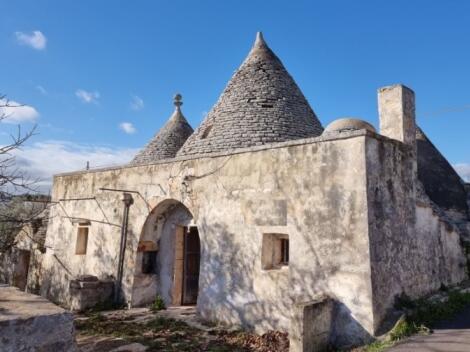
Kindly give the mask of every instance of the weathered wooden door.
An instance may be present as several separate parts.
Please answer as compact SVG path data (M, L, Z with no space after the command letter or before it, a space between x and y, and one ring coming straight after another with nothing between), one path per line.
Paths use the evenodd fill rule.
M196 304L198 293L199 274L200 256L200 242L197 227L190 227L185 231L184 242L184 260L183 283L183 304L186 305Z

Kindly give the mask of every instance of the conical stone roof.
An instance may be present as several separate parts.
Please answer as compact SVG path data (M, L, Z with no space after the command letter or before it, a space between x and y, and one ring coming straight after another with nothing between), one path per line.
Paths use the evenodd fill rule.
M168 121L157 133L152 139L134 158L130 163L131 165L146 164L161 160L175 157L178 151L193 132L193 130L181 112L181 105L183 104L181 100L181 95L177 94L174 99L175 108L174 112Z
M258 32L256 40L248 56L230 80L219 99L197 130L188 139L177 155L190 155L233 150L234 149L315 136L319 136L323 130L321 124L294 80L286 70L281 62L266 44L261 33Z
M452 166L433 144L421 129L417 127L416 131L418 178L422 183L426 193L432 201L442 208L450 210L456 210L464 213L468 213L467 197L463 181Z

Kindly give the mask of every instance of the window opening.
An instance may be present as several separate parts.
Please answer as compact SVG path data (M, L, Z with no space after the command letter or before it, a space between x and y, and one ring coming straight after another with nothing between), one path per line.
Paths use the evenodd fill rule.
M88 240L89 228L88 226L80 226L80 224L77 230L77 234L76 249L75 254L80 255L85 255L87 251L87 244Z
M156 272L156 265L157 251L145 251L147 252L143 252L142 263L142 273L145 274L155 274Z

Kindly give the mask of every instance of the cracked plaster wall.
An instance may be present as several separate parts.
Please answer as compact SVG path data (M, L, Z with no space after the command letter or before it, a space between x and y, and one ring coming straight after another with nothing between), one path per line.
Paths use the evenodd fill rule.
M64 201L52 208L46 243L49 247L45 260L47 273L42 293L62 302L67 302L67 280L81 274L91 274L103 278L115 275L123 206L121 193L98 191L102 187L133 190L135 203L130 209L129 232L125 261L123 289L129 303L139 303L136 270L140 265L137 249L149 213L166 202L180 202L189 210L198 229L201 241L201 257L198 304L197 309L202 317L263 332L270 329L288 331L294 304L310 301L321 294L329 295L337 301L332 336L339 346L366 342L376 331L395 295L404 291L417 295L435 289L433 271L446 260L459 263L460 254L455 235L444 235L437 225L414 234L415 222L424 219L426 210L415 211L414 198L409 196L412 179L407 169L407 157L402 144L365 131L342 134L330 139L307 140L272 148L256 148L235 154L162 162L157 164L55 176L52 199L96 197L96 200ZM261 270L262 233L288 234L290 241L290 267L277 270ZM87 256L75 256L76 226L66 217L91 219ZM428 252L440 237L441 243L440 257L427 264ZM451 263L442 275L452 274L450 281L458 281L463 274ZM413 292L415 271L428 275ZM158 281L145 283L147 288L156 287Z

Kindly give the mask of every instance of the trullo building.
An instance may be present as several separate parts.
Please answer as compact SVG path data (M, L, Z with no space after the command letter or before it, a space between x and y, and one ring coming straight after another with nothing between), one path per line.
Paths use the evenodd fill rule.
M194 304L202 318L258 331L277 330L289 331L292 351L302 350L302 346L330 343L341 346L364 342L380 332L397 297L403 294L415 298L466 279L468 274L464 246L469 229L469 212L465 184L415 123L415 94L402 84L378 89L379 131L365 121L341 118L324 128L302 92L259 33L252 49L202 123L193 131L183 114L182 96L175 96L175 112L157 134L128 165L56 175L53 183L51 215L47 230L42 294L58 302L81 308L111 294L108 282L113 282L118 289L116 297L131 306L150 304L158 294L169 305Z

